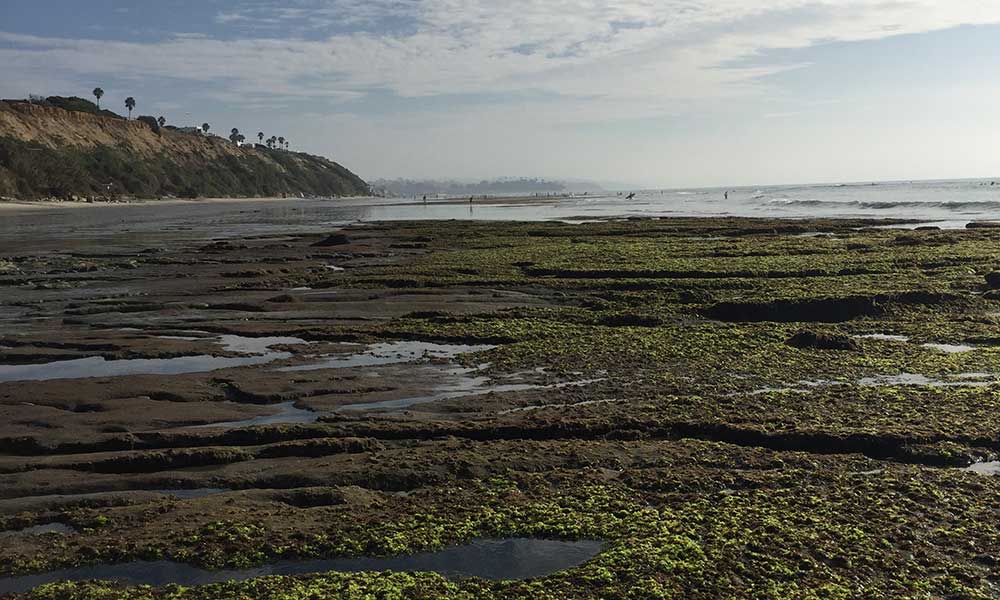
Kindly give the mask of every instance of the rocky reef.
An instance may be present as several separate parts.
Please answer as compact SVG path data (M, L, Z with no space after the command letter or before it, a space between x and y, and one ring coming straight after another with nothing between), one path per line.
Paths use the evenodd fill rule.
M0 579L72 566L166 560L213 569L253 567L290 559L407 555L485 538L515 537L604 541L603 551L579 566L534 579L507 581L407 572L321 573L196 586L130 587L108 582L52 582L17 596L32 599L612 598L995 598L1000 584L1000 478L968 466L996 461L1000 450L1000 303L990 298L987 276L1000 268L1000 229L898 231L855 220L660 219L583 224L442 222L371 224L319 235L293 232L191 244L189 236L145 252L81 252L77 246L35 251L0 245L1 317L19 323L0 336L0 365L43 365L100 356L106 361L263 356L266 362L186 372L0 382L0 531ZM71 531L17 533L55 522Z

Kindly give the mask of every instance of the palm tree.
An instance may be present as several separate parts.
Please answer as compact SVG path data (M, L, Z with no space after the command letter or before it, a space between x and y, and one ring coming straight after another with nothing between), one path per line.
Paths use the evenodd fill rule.
M210 124L206 122L207 123L203 123L201 127L204 134L207 135L210 128Z
M283 148L284 147L285 139L284 137L278 137L278 140L279 148Z
M290 143L287 139L285 142L285 148L287 151L290 145Z
M258 138L260 143L263 143L264 135L264 133L262 132L258 132L257 136Z
M231 130L231 136L230 134L229 138L232 142L236 143L239 135L239 131L236 127Z
M125 105L128 110L129 114L129 119L131 119L131 114L136 104L136 100L131 96L125 99Z
M100 99L104 94L104 90L99 87L95 87L92 93L96 97L97 101L97 105L98 111L100 108Z
M267 144L269 148L273 148L277 141L277 139L275 136L271 136L268 140Z
M165 126L166 122L166 121L165 117L161 116L156 120L161 128Z

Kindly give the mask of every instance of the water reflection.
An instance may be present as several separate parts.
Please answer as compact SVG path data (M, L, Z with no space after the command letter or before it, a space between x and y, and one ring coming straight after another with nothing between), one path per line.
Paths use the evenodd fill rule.
M13 365L0 365L0 381L31 381L99 377L110 377L145 374L167 375L208 372L221 369L264 364L292 357L291 353L270 350L272 346L284 344L306 344L304 340L291 337L272 337L252 338L235 335L223 335L218 339L226 351L247 355L236 357L220 357L209 355L201 355L159 359L139 359L107 360L102 357L90 357L39 364Z
M187 565L163 561L104 565L59 570L33 575L0 579L0 594L22 593L41 585L58 581L113 580L125 585L148 585L157 587L172 584L190 586L229 581L240 581L270 575L291 575L333 572L398 571L436 572L449 577L478 577L497 580L516 580L536 578L580 565L601 551L604 542L589 540L569 542L526 538L484 539L436 552L389 558L364 558L296 561L283 561L252 569L221 571L208 571Z
M246 419L222 422L210 423L189 427L193 429L224 428L228 429L266 425L283 424L307 424L316 422L320 414L313 411L296 407L294 401L272 405L279 410L275 413Z
M167 242L286 233L290 231L320 232L362 221L441 219L513 220L532 221L559 220L578 222L606 218L690 216L732 216L796 218L841 217L903 218L944 227L964 227L971 219L993 219L1000 204L989 189L972 180L884 183L877 186L814 185L737 188L724 200L722 189L646 190L630 201L614 194L520 199L493 198L470 205L467 201L433 201L425 203L409 198L251 199L202 202L194 201L165 201L126 205L62 205L39 207L7 207L0 222L0 239L11 242L30 241L35 251L60 246L60 239L88 240L106 251L118 247L130 251Z
M347 355L334 355L315 363L282 368L280 370L286 372L297 372L343 368L362 367L402 363L426 359L450 359L462 354L484 351L496 347L491 345L442 344L418 341L396 341L398 342L378 343L367 346L363 352Z

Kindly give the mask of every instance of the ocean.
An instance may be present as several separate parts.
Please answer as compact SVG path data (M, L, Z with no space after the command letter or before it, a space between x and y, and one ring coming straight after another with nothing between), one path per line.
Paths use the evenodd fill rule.
M848 217L910 219L922 221L937 221L939 225L951 227L963 226L970 221L1000 218L1000 178L993 180L954 180L802 185L680 190L654 190L637 193L636 212L670 210L674 214L804 218L827 217Z
M524 220L558 219L575 221L621 217L690 216L733 216L798 218L839 217L911 220L914 225L931 223L946 228L959 228L974 220L1000 219L1000 179L837 184L761 186L724 188L629 190L618 193L577 195L567 198L538 198L530 202L510 201L496 198L489 201L475 200L471 206L437 202L370 206L365 210L364 219L381 220L437 218ZM625 199L633 190L636 195L632 200Z
M613 218L689 216L730 216L796 218L837 217L908 220L906 227L932 224L945 228L962 228L971 221L1000 220L1000 180L962 180L692 189L641 190L632 200L626 200L627 191L554 198L498 198L467 200L436 200L425 203L411 198L269 199L219 201L171 201L108 205L6 205L0 213L0 241L30 241L35 248L61 238L87 239L119 244L123 247L154 243L160 232L175 240L180 232L190 232L191 239L264 235L278 231L324 231L356 222L439 219L522 220L559 220L577 222Z

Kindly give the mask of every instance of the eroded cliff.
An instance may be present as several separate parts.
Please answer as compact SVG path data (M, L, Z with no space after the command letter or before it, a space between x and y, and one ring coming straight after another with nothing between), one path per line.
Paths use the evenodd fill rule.
M152 127L144 122L21 102L2 101L0 105L0 196L19 199L74 198L110 199L128 197L150 198L163 197L276 196L289 195L342 196L366 194L369 188L362 179L341 165L322 157L297 152L237 146L224 138Z

